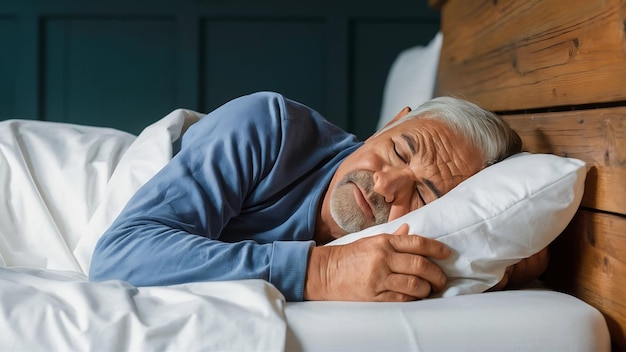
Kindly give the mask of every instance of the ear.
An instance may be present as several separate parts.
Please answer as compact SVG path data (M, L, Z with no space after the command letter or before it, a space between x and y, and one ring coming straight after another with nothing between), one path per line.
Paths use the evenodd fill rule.
M410 107L408 106L406 106L392 119L388 122L387 122L383 128L385 128L390 125L394 123L398 120L406 115L412 111Z
M392 119L386 123L384 127L379 130L381 130L389 126L397 121L412 111L410 107L406 106ZM373 134L373 135L366 139L365 143L366 142L373 138L378 132L377 132Z

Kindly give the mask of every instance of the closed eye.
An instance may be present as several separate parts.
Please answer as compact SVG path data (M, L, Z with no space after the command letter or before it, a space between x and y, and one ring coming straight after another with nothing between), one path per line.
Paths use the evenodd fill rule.
M416 191L420 200L423 205L426 205L426 203L420 191L419 192L419 188L416 188Z
M409 162L408 161L404 156L403 158L401 151L400 153L397 147L397 145L394 141L393 148L395 153L398 158L402 160L405 164Z

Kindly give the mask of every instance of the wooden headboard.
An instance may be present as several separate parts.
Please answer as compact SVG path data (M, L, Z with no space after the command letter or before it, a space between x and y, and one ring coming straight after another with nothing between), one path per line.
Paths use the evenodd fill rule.
M551 263L543 279L551 287L578 297L599 309L606 319L615 349L626 350L626 0L430 0L431 5L441 10L441 30L444 36L439 65L436 94L461 97L502 115L523 139L524 149L531 152L550 153L582 159L589 166L582 203L575 217L568 227L551 246Z

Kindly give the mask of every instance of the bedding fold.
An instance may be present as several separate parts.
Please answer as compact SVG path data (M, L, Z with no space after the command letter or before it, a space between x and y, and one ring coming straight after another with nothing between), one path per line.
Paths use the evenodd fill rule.
M0 349L22 351L86 351L90 350L109 351L174 351L283 351L285 346L286 322L284 315L284 298L276 288L263 280L194 283L174 286L136 288L122 281L88 282L85 276L76 272L20 267L0 268Z
M9 120L0 122L0 181L3 200L0 204L0 265L5 266L22 266L87 273L94 246L99 237L115 218L135 191L164 166L171 158L175 151L176 143L189 126L205 115L189 110L177 109L146 128L137 136L110 128L86 126L65 123L28 120Z

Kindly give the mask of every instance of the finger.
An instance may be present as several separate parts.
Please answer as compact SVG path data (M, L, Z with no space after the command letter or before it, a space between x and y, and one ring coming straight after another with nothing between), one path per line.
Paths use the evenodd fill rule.
M387 290L403 294L412 297L419 298L419 299L428 297L432 291L432 287L429 282L416 276L401 274L392 274L387 277L385 284Z
M380 293L371 300L377 302L408 302L417 300L419 298L394 291L385 291Z
M408 235L409 228L408 224L404 223L393 232L392 235Z
M428 289L430 292L431 287L436 291L442 290L447 281L447 277L441 268L424 256L404 253L392 253L388 259L388 266L391 271L396 274L402 274L417 278L421 281L425 281L429 283Z
M436 240L416 235L412 235L410 236L394 236L390 237L390 243L394 248L395 250L399 252L415 254L428 257L432 257L438 259L446 259L450 254L450 249L442 243Z

